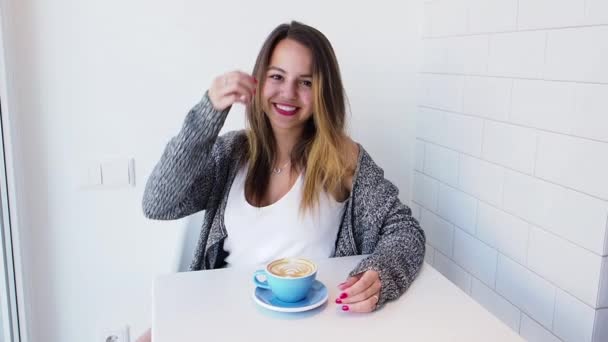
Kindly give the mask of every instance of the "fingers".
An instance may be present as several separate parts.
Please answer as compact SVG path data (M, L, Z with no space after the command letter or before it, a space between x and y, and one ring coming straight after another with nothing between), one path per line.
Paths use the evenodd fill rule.
M342 291L350 287L356 283L362 275L363 274L351 277L350 277L344 282L338 285L338 288Z
M249 93L253 94L255 92L257 85L257 80L253 77L250 75L243 72L237 71L238 75L237 79L236 79L235 83L237 83L241 86L246 88L247 89Z
M342 310L344 311L362 313L366 313L374 311L378 302L379 297L375 295L365 300L350 304L346 305L342 305Z
M343 304L357 303L358 302L363 301L379 293L380 291L381 286L380 285L380 281L374 281L371 286L370 286L362 292L359 293L351 296L349 296L341 300Z
M363 292L369 288L375 281L380 279L376 271L371 270L363 273L360 279L354 284L348 288L344 290L340 296L343 300L347 298L353 297Z
M253 91L250 91L248 87L244 86L239 83L237 83L229 86L225 89L226 93L225 97L232 98L236 99L237 102L249 103L253 97ZM236 97L233 96L236 95Z
M233 71L217 77L213 82L208 93L213 106L218 110L223 110L236 102L247 104L251 102L256 91L257 85L257 80L249 74L239 71Z
M376 271L370 270L361 274L348 278L346 282L339 285L338 287L343 291L336 300L336 304L340 304L343 311L354 312L371 312L375 309L379 299L381 288L381 283L379 275Z

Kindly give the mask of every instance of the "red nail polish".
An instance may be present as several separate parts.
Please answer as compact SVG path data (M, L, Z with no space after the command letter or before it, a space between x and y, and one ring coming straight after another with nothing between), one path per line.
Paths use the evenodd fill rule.
M335 300L336 304L342 304L341 298L340 300L339 298Z
M343 299L348 297L349 296L345 293L343 293L340 295L340 299Z
M343 311L349 311L349 306L347 305L343 305L342 308Z

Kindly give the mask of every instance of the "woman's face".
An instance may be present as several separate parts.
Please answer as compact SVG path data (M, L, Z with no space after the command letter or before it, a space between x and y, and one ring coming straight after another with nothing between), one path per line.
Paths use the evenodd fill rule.
M272 54L262 90L263 109L268 117L274 131L300 131L312 114L312 56L310 50L302 44L290 39L283 39L276 46Z

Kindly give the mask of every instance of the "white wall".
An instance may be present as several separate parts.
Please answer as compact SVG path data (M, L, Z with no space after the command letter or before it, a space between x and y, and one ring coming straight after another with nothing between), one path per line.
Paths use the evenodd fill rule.
M130 324L133 339L150 324L150 293L153 276L175 270L186 220L178 222L155 222L144 219L140 203L145 181L170 137L176 134L188 109L199 99L215 75L236 68L251 70L258 49L270 30L280 23L294 18L318 27L334 43L352 108L352 136L361 142L402 191L402 199L409 200L415 99L415 73L417 65L421 4L415 1L399 4L386 0L347 4L322 1L312 1L286 4L279 1L202 2L198 1L84 1L3 0L3 15L12 19L5 23L11 102L11 127L15 137L15 172L20 213L18 225L22 250L30 341L100 341L102 332ZM87 164L111 157L135 157L137 186L93 191L78 187ZM233 111L225 129L242 127L242 110Z
M424 50L417 122L416 160L414 175L414 200L430 244L427 260L460 287L524 337L532 341L608 341L608 236L608 55L608 2L601 0L457 0L425 2Z

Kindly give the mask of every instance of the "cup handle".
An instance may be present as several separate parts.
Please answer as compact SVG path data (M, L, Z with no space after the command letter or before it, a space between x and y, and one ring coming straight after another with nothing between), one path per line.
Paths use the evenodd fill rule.
M268 280L261 282L258 278L259 275L263 275L266 276L266 272L263 270L258 270L254 273L253 278L253 280L256 286L262 288L266 289L270 289L270 287L267 281Z

